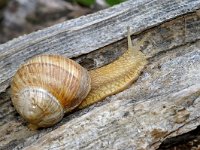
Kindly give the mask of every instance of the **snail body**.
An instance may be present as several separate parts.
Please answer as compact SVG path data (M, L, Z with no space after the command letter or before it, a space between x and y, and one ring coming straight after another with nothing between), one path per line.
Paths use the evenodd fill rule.
M121 56L118 59L111 63L107 65L100 68L89 71L89 72L91 79L91 90L88 95L82 102L78 107L80 109L88 106L105 98L109 96L124 90L125 89L138 78L142 70L147 63L146 56L140 51L136 49L134 49L130 36L130 32L128 29L128 50Z
M65 113L70 111L76 108L80 109L99 101L110 95L117 93L123 90L136 80L147 62L145 55L141 52L133 47L130 36L130 32L128 29L128 50L114 62L100 68L89 71L89 72L73 60L55 55L42 55L34 57L21 66L14 76L11 85L11 99L16 109L23 118L35 126L40 127L49 127L60 121Z

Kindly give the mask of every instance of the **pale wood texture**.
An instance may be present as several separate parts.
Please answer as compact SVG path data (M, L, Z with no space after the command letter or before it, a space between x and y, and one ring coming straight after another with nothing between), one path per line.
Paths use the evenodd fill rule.
M127 40L122 38L126 36L126 27L129 25L133 30L133 43L138 44L138 49L142 50L148 58L149 63L137 81L128 89L120 93L107 98L104 101L83 110L78 111L66 116L59 124L51 128L32 131L27 128L27 124L17 114L11 104L9 96L9 89L0 95L0 149L19 149L23 148L28 149L91 149L154 149L158 148L162 141L166 139L195 129L200 123L200 60L200 10L200 0L182 0L176 1L168 0L164 1L154 0L133 0L103 11L54 26L38 32L22 37L16 39L0 46L1 50L0 58L1 72L1 91L5 90L8 85L13 74L21 63L28 58L40 53L58 53L66 56L73 57L87 68L94 68L110 62L126 50L127 46Z

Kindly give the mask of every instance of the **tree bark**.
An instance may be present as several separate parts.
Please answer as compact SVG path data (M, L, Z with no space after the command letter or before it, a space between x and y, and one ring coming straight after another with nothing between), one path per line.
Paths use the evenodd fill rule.
M179 135L195 129L200 123L200 97L200 21L200 0L182 0L178 1L168 0L164 1L154 0L130 0L117 6L86 16L56 25L52 27L15 39L0 46L0 73L0 97L0 149L9 149L75 149L156 149L165 139ZM131 26L133 43L148 57L149 63L137 81L125 91L107 98L103 101L83 110L77 111L71 114L66 115L60 123L51 128L34 131L30 130L25 122L16 112L12 106L9 95L9 88L5 91L8 86L13 75L16 71L19 65L32 56L43 53L54 53L66 56L71 57L88 69L96 68L111 62L115 59L127 49L126 30L127 26Z

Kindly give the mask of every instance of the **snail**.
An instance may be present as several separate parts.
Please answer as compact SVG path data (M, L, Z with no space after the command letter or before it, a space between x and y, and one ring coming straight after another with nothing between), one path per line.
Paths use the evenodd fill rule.
M37 127L48 127L53 125L60 121L63 118L64 114L76 108L81 109L94 103L104 99L106 97L124 90L137 79L142 70L147 63L145 55L141 52L133 47L130 35L130 30L128 27L128 50L115 61L105 66L92 70L88 71L80 65L71 59L56 55L39 55L30 59L18 69L13 78L11 84L11 96L12 102L18 113L28 122Z

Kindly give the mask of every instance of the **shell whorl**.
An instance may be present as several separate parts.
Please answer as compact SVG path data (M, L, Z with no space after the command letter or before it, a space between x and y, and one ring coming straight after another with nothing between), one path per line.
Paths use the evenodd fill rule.
M55 55L42 55L34 57L21 66L14 76L11 85L12 92L11 97L14 105L17 110L27 121L40 127L45 127L48 125L39 124L35 115L32 119L28 113L24 111L32 111L35 105L37 105L39 111L39 107L44 107L42 111L44 112L43 122L49 122L47 118L47 120L44 119L49 117L47 116L52 113L51 110L57 111L57 110L61 111L60 114L52 115L52 119L57 116L58 116L49 126L59 121L61 116L63 116L63 112L67 112L70 111L79 105L84 98L86 97L90 90L90 84L91 80L87 71L77 63L70 59ZM49 107L55 107L50 110L50 112L46 112L45 110L47 106ZM41 113L34 113L40 117L41 117ZM38 104L33 105L35 101L39 103ZM50 104L44 104L45 102ZM29 116L27 119L27 115ZM61 110L60 105L62 108Z
M52 125L60 121L62 118L64 114L64 109L53 95L44 89L42 89L38 87L29 87L31 88L26 88L21 90L16 96L12 98L13 102L14 105L17 106L16 108L20 115L24 118L29 122L34 125L36 125L40 127L47 127Z

